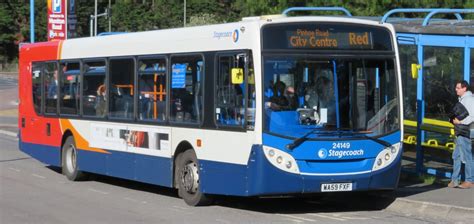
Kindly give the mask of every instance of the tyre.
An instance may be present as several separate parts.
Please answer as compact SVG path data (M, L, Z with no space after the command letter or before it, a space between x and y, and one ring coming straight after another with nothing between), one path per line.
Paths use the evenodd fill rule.
M72 181L76 181L85 180L87 176L84 172L79 171L77 164L77 149L74 140L73 136L68 136L62 147L62 172L68 179Z
M177 178L178 189L178 193L188 205L193 206L199 206L211 204L211 200L209 196L202 193L200 183L199 168L199 164L196 156L194 150L188 150L181 154L180 154L176 160L176 166L175 168L177 175L174 177Z

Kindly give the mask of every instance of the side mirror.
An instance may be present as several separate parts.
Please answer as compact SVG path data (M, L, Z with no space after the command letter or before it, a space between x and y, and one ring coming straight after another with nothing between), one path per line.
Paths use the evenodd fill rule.
M232 78L232 84L242 84L244 81L244 76L243 69L241 68L232 68L231 72Z
M421 68L422 67L418 64L413 63L412 65L411 63L411 75L413 79L417 79L418 77L418 73Z

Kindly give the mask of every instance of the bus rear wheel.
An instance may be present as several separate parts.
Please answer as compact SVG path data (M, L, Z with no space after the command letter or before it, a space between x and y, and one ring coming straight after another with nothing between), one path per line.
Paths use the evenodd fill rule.
M177 174L176 179L177 177L178 190L179 196L183 198L186 203L191 206L200 206L210 204L211 200L209 196L201 192L200 180L199 171L199 166L197 158L193 150L188 150L183 153L179 155L176 162Z
M62 172L68 179L72 181L76 181L85 180L87 176L86 175L86 174L79 170L77 164L77 150L73 136L68 136L64 143L62 147Z

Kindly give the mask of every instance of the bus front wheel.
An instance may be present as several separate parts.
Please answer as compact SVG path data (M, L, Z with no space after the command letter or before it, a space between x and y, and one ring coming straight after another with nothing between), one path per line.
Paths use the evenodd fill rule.
M212 202L208 196L201 192L199 170L199 166L197 158L193 150L188 150L183 153L179 155L176 162L177 164L177 179L179 196L183 198L186 203L191 206L197 206L206 205Z
M85 173L79 171L77 164L77 150L73 136L68 136L64 143L62 147L62 172L69 180L73 181L77 181L84 180L86 177Z

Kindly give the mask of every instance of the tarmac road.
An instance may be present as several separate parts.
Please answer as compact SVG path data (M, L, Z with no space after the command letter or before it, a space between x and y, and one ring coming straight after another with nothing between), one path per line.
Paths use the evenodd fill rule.
M392 200L373 196L356 194L328 195L324 198L319 197L301 198L256 198L218 197L215 205L204 207L188 207L182 199L178 198L176 190L128 181L120 179L100 176L93 181L75 182L68 181L57 168L47 167L18 150L18 143L16 138L0 134L0 219L0 223L153 223L336 223L444 223L439 220L428 220L383 210Z

